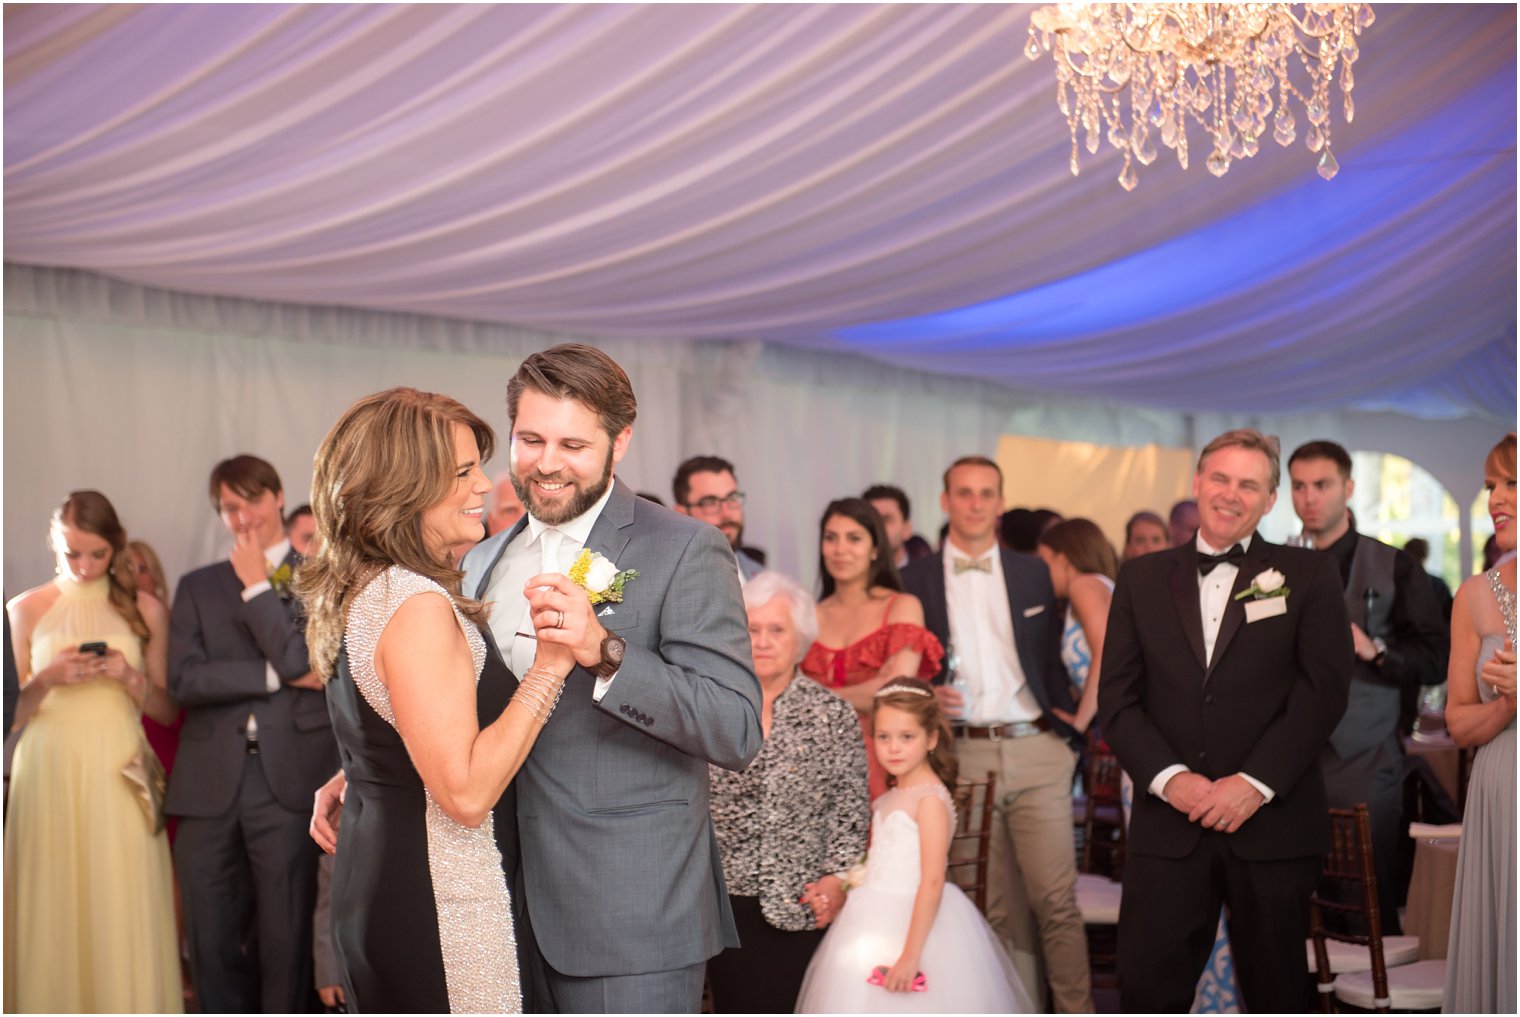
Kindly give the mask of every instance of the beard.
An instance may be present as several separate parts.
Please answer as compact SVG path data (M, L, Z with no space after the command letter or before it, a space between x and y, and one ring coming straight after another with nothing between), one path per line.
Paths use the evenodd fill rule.
M525 477L518 474L514 468L511 474L511 482L519 499L533 517L550 526L557 526L575 519L590 509L606 492L612 480L613 468L613 449L609 446L604 468L599 479L586 485L568 476L534 474ZM545 505L532 484L536 481L553 483L568 482L573 490L572 496L559 506Z

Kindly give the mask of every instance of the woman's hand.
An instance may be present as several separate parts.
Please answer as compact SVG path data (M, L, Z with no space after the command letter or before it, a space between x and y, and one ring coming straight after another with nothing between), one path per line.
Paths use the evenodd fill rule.
M1495 689L1500 694L1514 699L1516 695L1516 653L1513 645L1507 638L1504 645L1482 666L1480 673L1482 679Z
M837 876L830 874L815 881L805 884L805 891L800 899L801 903L811 908L814 914L816 928L824 928L836 918L845 901L845 895L842 882Z
M93 670L95 674L115 680L122 684L134 703L141 705L146 698L147 680L143 673L130 665L121 651L116 649L108 649L104 655L96 658Z
M95 666L97 659L95 655L80 652L77 647L71 646L64 649L47 665L41 670L33 674L31 681L39 683L42 688L47 689L61 685L69 685L91 680L97 676Z
M919 958L905 953L887 970L883 983L884 987L891 992L911 992L913 982L918 973Z

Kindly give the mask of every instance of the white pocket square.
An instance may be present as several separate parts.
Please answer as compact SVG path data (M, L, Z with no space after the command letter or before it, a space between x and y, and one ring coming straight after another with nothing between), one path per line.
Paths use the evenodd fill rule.
M1027 618L1035 616L1045 611L1046 607L1044 604L1024 609L1023 616Z
M603 608L597 615L597 617L605 617L613 615L615 613L612 607L610 605Z

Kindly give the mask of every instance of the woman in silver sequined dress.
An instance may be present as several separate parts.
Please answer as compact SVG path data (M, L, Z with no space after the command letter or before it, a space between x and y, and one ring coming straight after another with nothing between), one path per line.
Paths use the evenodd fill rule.
M1510 556L1495 567L1464 582L1454 597L1446 721L1451 736L1461 747L1479 746L1469 784L1454 892L1443 1009L1447 1012L1512 1013L1516 1011L1516 621L1516 436L1512 432L1489 453L1484 472L1497 543Z
M490 427L452 398L395 388L361 400L342 415L317 452L313 491L318 543L296 581L309 615L308 640L314 665L326 677L329 707L348 784L332 884L333 937L350 1008L357 1011L521 1012L523 1003L510 883L517 867L515 806L509 785L548 717L574 661L566 650L540 642L536 662L518 681L482 633L486 606L460 595L459 551L482 538L482 505L491 485L481 467L495 444Z

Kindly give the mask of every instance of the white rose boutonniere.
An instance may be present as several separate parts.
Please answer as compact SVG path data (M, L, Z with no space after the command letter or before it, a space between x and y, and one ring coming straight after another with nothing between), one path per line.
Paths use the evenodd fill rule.
M1273 597L1287 597L1290 591L1285 585L1285 578L1282 573L1275 569L1269 568L1256 576L1253 581L1253 585L1237 594L1234 599L1238 601L1243 600L1248 596L1258 599Z
M599 553L584 549L570 568L568 576L574 583L587 591L589 600L593 605L605 602L620 603L623 599L623 590L626 583L638 576L637 570L631 569L620 571L614 563Z

